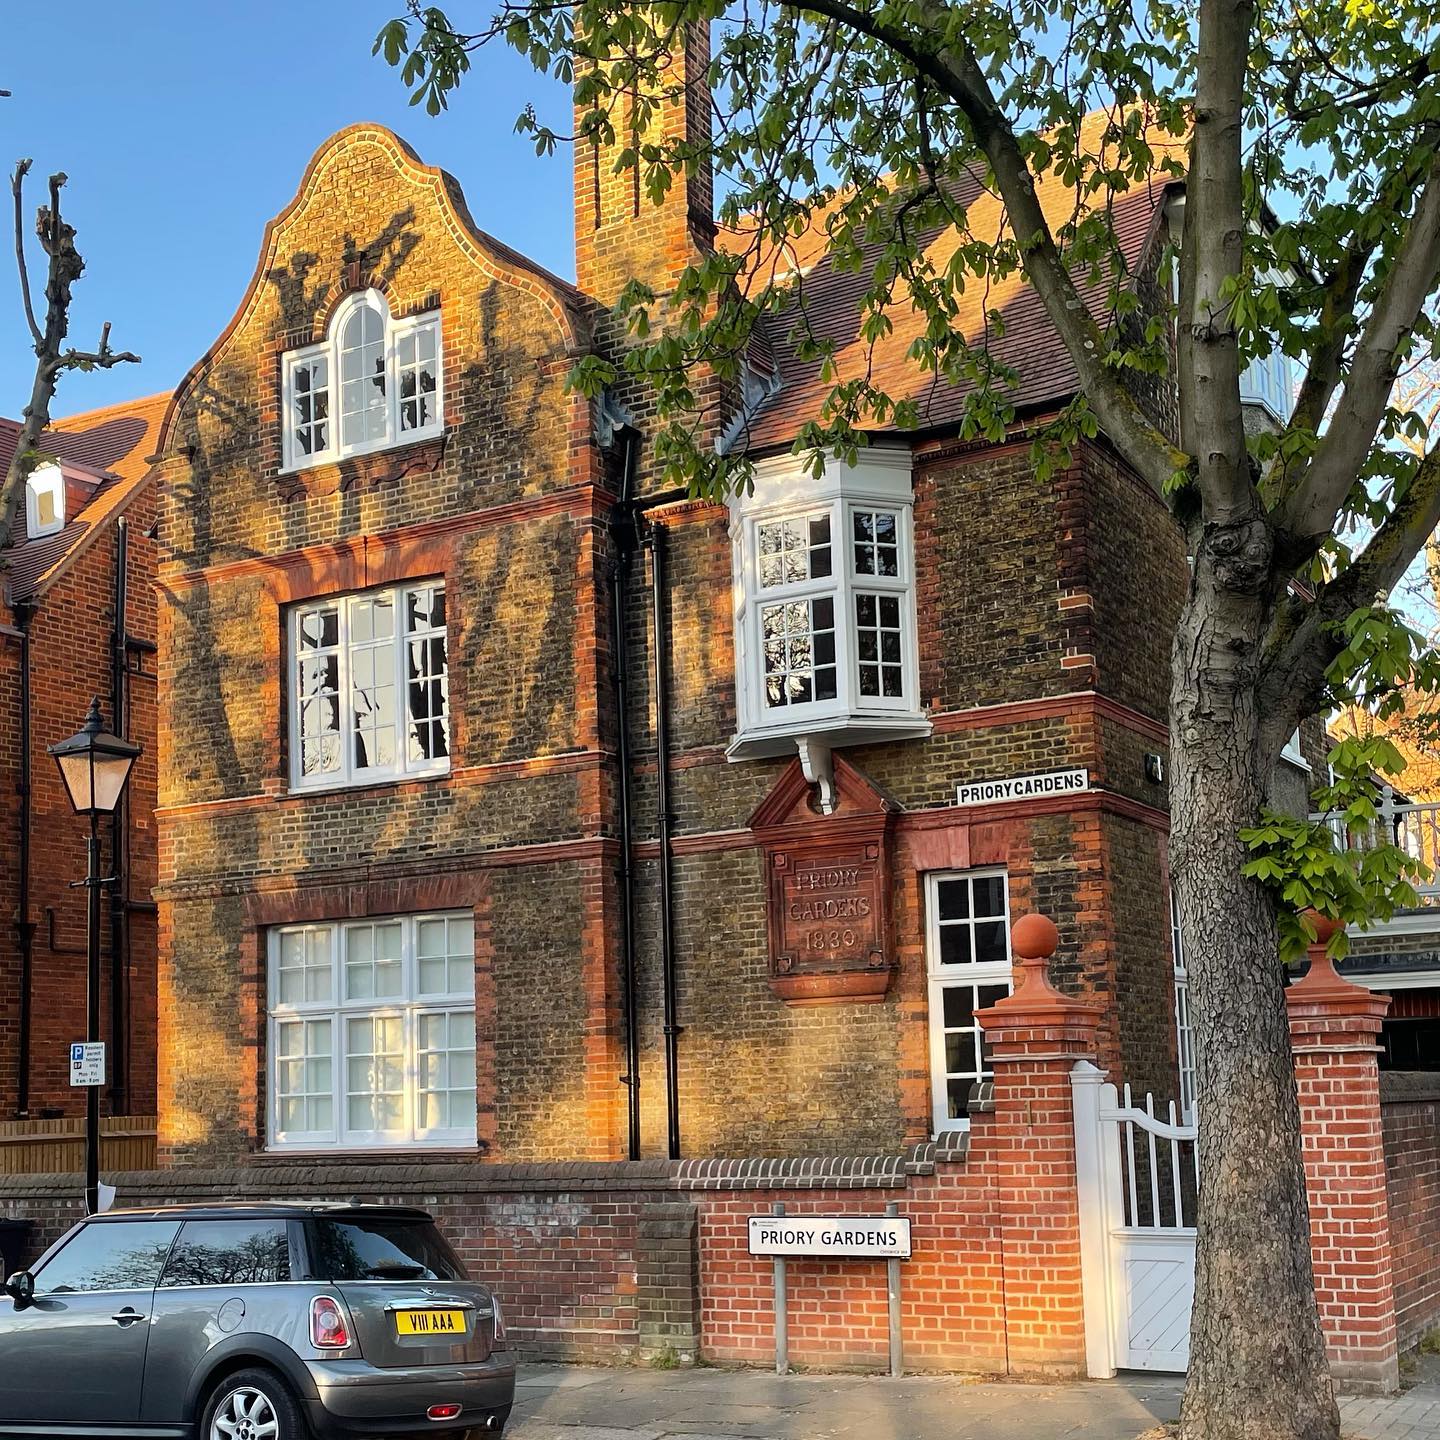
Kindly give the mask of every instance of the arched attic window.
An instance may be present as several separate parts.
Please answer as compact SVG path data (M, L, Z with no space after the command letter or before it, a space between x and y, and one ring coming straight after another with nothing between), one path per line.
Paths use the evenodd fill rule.
M337 309L324 342L285 355L283 394L285 469L296 469L370 452L438 434L444 428L439 314L395 320L380 292L369 290L348 297Z

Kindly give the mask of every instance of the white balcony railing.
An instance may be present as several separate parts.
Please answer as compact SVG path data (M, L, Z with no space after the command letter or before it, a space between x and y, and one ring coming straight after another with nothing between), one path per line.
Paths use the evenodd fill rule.
M1369 828L1347 832L1338 816L1329 813L1313 814L1310 818L1329 824L1342 849L1365 850L1383 843L1393 843L1428 867L1431 873L1415 883L1421 908L1440 907L1440 802L1413 803L1397 801L1393 789L1384 785L1377 819Z

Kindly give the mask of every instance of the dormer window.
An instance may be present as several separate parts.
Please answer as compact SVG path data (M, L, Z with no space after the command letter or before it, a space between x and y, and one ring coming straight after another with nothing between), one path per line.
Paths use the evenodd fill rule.
M733 759L794 752L805 739L830 746L925 735L931 729L918 703L910 453L878 450L867 453L853 469L831 460L819 480L802 473L792 456L758 464L753 493L731 500L739 727L728 753Z
M440 319L437 313L400 320L393 319L383 296L373 289L348 297L337 310L325 342L286 354L284 370L284 465L291 470L363 454L439 434L443 427L443 410Z
M27 516L27 537L33 539L57 533L65 525L65 483L61 467L52 461L38 465L28 476L26 490Z

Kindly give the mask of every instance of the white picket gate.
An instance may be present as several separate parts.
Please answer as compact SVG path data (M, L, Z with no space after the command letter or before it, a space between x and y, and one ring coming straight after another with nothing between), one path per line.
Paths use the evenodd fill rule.
M1165 1119L1156 1116L1151 1096L1142 1107L1133 1103L1127 1084L1122 1098L1095 1065L1081 1061L1072 1070L1088 1373L1097 1379L1113 1376L1118 1368L1184 1372L1188 1363L1190 1314L1193 1301L1198 1180L1194 1124L1178 1123L1172 1101Z

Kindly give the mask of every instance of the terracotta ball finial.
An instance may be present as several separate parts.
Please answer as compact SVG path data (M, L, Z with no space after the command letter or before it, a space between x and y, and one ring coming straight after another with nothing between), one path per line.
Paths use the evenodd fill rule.
M1059 938L1058 930L1053 921L1043 914L1031 912L1018 919L1012 927L1012 945L1015 955L1022 960L1046 960L1056 952Z

